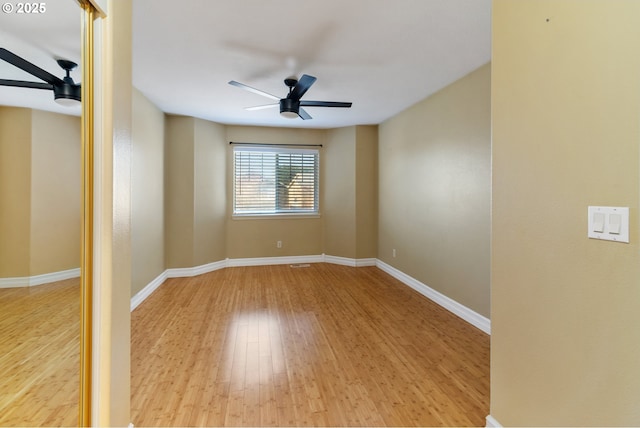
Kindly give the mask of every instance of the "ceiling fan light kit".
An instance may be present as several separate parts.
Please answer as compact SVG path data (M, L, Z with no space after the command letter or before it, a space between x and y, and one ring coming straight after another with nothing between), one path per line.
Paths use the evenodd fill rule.
M295 119L299 117L300 102L298 101L287 98L280 100L279 105L280 103L280 113L283 117L291 119Z
M289 88L289 94L284 98L280 99L273 95L233 80L228 82L229 84L259 95L264 96L273 100L278 100L278 103L262 106L251 107L245 108L248 110L255 110L274 107L279 107L281 116L291 119L300 118L304 120L308 120L313 118L301 107L305 106L314 107L332 107L351 108L352 102L309 101L301 101L301 98L318 78L304 74L299 80L294 77L289 77L284 80L285 85Z
M67 87L60 88L62 89L56 93L56 89L54 86L54 99L57 104L67 107L73 107L78 105L81 100L79 95L76 95L72 92L77 92L74 90L70 92Z
M70 71L76 68L77 64L71 61L61 59L56 62L66 71L66 75L62 80L62 84L53 84L54 96L54 100L59 104L66 106L74 106L76 103L81 101L81 86L75 84L73 80L70 76Z
M0 86L8 86L38 89L54 90L54 100L59 104L66 106L76 106L81 100L81 85L74 82L70 75L70 71L77 67L76 63L66 60L57 60L58 65L66 71L66 76L61 79L5 49L0 47L0 58L12 65L47 83L0 79Z

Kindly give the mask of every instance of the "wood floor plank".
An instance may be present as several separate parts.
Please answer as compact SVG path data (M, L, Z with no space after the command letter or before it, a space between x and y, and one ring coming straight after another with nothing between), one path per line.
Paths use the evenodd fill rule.
M137 426L400 426L482 426L489 411L489 337L375 267L354 268L320 263L301 268L288 265L228 268L192 278L168 280L132 313L132 421Z
M78 426L79 365L79 315L80 287L78 278L32 287L0 289L0 426Z

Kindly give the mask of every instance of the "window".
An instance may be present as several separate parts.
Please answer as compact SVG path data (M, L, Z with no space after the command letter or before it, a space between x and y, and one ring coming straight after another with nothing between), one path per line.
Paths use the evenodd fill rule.
M234 194L233 215L240 215L309 214L318 214L318 162L319 154L318 150L297 148L292 149L260 146L250 147L234 147Z

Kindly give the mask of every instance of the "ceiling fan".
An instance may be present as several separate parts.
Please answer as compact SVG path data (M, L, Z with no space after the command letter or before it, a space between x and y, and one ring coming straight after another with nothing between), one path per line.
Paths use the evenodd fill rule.
M277 103L246 108L246 110L256 110L275 107L279 106L281 115L288 118L295 118L299 117L304 120L313 119L302 107L333 107L350 108L353 104L349 102L313 101L300 100L302 97L317 79L316 77L304 74L299 80L294 77L289 77L284 80L285 85L290 89L287 97L281 99L271 94L238 82L233 80L228 82L229 84L266 97L279 102Z
M61 68L66 71L66 76L61 79L22 58L4 48L0 48L0 58L12 65L42 80L47 83L14 80L0 79L0 86L8 86L40 89L53 90L55 101L63 105L70 106L74 105L81 100L81 85L74 82L70 75L70 71L77 67L77 64L71 61L59 59L57 61Z

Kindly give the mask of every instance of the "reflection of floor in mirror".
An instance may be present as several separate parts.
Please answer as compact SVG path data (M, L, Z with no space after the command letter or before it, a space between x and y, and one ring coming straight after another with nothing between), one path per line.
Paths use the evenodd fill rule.
M79 364L79 278L66 280L32 287L0 289L0 386L0 426L78 426Z

